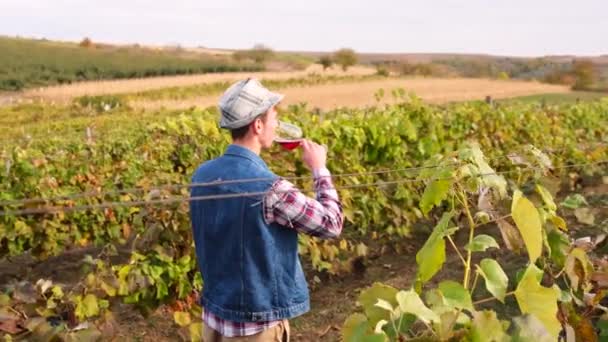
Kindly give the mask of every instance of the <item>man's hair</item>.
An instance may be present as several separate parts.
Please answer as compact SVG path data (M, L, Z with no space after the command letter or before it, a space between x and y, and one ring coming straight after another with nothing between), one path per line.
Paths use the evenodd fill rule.
M245 137L249 131L250 126L259 118L260 119L264 122L266 122L267 115L268 111L258 116L250 123L242 127L240 127L236 129L230 130L231 135L233 140L237 140L241 139Z

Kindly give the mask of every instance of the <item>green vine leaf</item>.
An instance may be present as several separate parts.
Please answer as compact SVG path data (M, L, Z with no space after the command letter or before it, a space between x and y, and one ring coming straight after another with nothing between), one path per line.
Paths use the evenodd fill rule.
M505 294L508 287L508 278L499 263L495 259L483 259L477 267L477 272L484 278L485 282L486 289L496 298L500 301L504 303Z
M422 284L430 280L442 267L446 257L444 237L453 233L453 230L448 229L448 226L453 213L449 212L450 213L445 213L423 246L416 255L416 260L418 265L418 269L416 278L418 283Z
M441 202L447 198L452 182L451 180L440 179L432 181L425 189L420 202L420 208L425 216L427 215L432 208L441 204Z
M348 342L384 342L388 339L384 333L379 334L374 332L373 331L365 315L358 313L356 313L349 316L346 320L343 326L342 331L342 335L343 341Z
M444 281L439 284L439 289L443 297L446 304L451 307L459 309L465 309L470 311L474 311L471 296L468 290L464 288L462 284L453 281L447 280L449 281Z
M399 305L400 310L404 313L409 313L415 315L419 319L427 324L431 322L440 322L440 317L433 311L426 306L422 301L417 293L412 290L407 291L401 291L397 294L396 298Z
M469 249L473 252L485 252L489 248L500 248L498 244L494 238L488 235L484 234L480 234L475 236L471 244L466 244L465 249L469 250Z
M379 300L381 300L392 307L396 307L398 304L396 300L396 295L399 291L393 287L379 283L375 283L370 287L363 290L359 296L358 302L362 305L370 325L375 326L379 320L390 320L390 313L380 306L377 305Z

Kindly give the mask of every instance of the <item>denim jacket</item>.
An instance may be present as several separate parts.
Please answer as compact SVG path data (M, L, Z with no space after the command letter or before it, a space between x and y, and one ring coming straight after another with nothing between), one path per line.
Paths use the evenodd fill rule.
M308 289L298 254L298 235L295 230L275 224L266 224L262 213L262 193L268 191L278 177L270 171L264 161L252 151L237 145L230 145L222 157L203 163L193 175L192 183L200 183L229 181L209 186L192 186L191 197L225 194L258 193L250 196L230 197L220 199L202 200L191 199L190 204L190 213L198 263L203 277L204 285L201 302L204 309L223 319L238 322L268 321L293 318L307 312L310 306ZM229 182L240 179L261 179L247 182Z

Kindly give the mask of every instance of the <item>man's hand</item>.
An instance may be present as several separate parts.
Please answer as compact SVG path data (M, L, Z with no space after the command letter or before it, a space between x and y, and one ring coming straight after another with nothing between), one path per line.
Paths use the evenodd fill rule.
M304 139L302 143L303 155L303 161L311 170L315 170L325 168L326 164L327 154L327 148L314 142L306 139Z

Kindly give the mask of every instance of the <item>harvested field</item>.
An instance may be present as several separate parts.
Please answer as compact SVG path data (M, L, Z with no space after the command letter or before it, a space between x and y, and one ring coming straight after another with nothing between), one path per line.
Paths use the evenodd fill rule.
M350 83L320 85L312 87L295 87L279 90L286 95L284 104L287 105L305 102L312 108L316 107L326 110L342 107L360 107L373 105L377 103L374 94L378 89L384 89L385 94L381 103L392 103L396 101L391 94L392 89L402 88L407 92L413 92L426 101L436 103L482 99L489 95L496 99L547 93L566 93L571 91L565 86L550 85L536 82L518 81L503 81L484 79L457 78L447 79L411 78L413 79L393 79L365 81ZM170 108L186 108L194 106L205 107L216 105L218 96L206 96L206 97L181 100L135 101L131 103L134 107L147 109Z
M157 77L138 79L118 80L86 82L28 90L21 94L23 98L40 98L44 100L55 101L68 101L76 97L88 95L121 94L170 87L187 86L205 83L236 80L248 77L255 77L261 79L270 79L277 80L293 78L304 77L312 73L317 73L323 75L369 75L375 73L375 69L367 67L354 67L350 68L345 72L337 68L332 68L324 71L321 65L313 65L302 71L280 72L254 72L216 73L196 75Z

